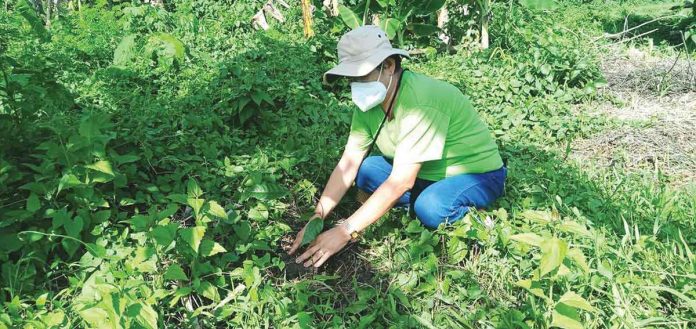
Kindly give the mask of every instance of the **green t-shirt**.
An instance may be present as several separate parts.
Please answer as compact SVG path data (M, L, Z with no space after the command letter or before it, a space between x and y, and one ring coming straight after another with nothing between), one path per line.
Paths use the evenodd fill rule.
M431 78L415 72L405 71L393 110L393 120L386 121L375 144L383 155L393 159L394 163L423 163L418 178L434 181L464 173L483 173L501 168L503 164L496 144L489 129L476 112L467 96L451 84ZM385 114L380 105L363 113L356 107L353 114L349 138L345 148L355 150L367 150Z

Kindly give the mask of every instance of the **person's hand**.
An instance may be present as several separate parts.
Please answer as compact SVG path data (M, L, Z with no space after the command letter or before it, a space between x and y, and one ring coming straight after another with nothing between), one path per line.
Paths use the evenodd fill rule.
M352 239L346 228L341 225L339 225L321 234L311 243L306 251L296 259L296 263L304 262L305 267L312 265L315 267L319 267L326 262L326 260L339 251Z
M288 252L289 255L293 255L297 250L300 246L303 239L304 233L307 226L311 220L315 219L316 218L320 218L319 214L315 214L315 215L311 217L305 225L298 233L289 251Z

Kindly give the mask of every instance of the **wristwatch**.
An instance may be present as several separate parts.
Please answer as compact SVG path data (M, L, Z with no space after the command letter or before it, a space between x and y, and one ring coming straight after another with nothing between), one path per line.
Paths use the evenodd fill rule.
M351 237L351 241L356 241L359 236L359 233L356 228L351 225L348 221L343 221L341 224L348 232Z

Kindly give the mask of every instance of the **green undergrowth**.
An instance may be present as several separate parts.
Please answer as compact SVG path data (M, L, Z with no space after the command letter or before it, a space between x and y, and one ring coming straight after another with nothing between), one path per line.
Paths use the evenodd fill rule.
M314 39L303 39L299 5L283 11L287 20L266 31L253 31L247 18L255 14L262 2L174 1L166 7L120 3L111 8L100 2L60 16L47 31L23 2L10 2L9 11L0 10L0 69L4 74L0 96L0 282L0 328L107 327L111 328L198 327L348 327L580 328L690 327L696 312L694 241L695 198L692 191L673 190L656 181L611 170L580 166L567 160L569 142L607 127L604 119L574 112L572 106L592 100L603 79L597 65L597 48L589 44L594 25L578 20L562 25L562 16L575 7L533 12L518 6L496 5L492 29L492 48L483 52L461 48L457 54L423 54L405 62L406 67L453 83L468 95L493 131L510 168L505 195L490 209L473 213L451 226L430 231L397 209L369 228L361 242L329 262L327 269L293 279L282 276L288 264L279 242L302 226L301 217L313 206L344 146L352 107L347 86L322 87L321 76L336 60L336 41L345 30L340 20L316 11ZM356 206L350 194L329 221L348 215ZM351 253L360 255L345 265L367 269L365 273L350 272L337 265Z

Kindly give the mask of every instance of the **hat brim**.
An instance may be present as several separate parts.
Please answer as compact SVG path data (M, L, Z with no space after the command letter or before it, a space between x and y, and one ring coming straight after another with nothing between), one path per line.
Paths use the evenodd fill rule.
M341 77L356 77L365 76L373 70L388 57L392 55L400 55L411 58L405 50L394 48L390 49L381 49L376 52L367 58L356 61L344 61L323 74L323 84L331 84Z

